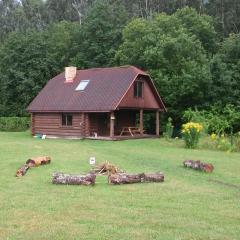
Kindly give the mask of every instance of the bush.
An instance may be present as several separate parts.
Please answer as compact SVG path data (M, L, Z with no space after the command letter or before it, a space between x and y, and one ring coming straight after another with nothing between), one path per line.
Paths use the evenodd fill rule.
M29 117L0 117L0 131L24 131L28 129L30 125L30 121Z
M229 104L224 107L214 106L212 106L207 112L206 110L198 111L197 109L194 111L190 109L184 112L183 119L185 121L192 121L201 123L204 127L206 133L215 133L218 135L220 135L224 133L228 133L232 135L235 131L236 132L240 130L239 121L240 123L240 111L239 107L236 107L232 105Z
M203 128L203 126L201 124L192 122L188 122L188 123L182 125L182 136L185 142L186 149L187 148L196 148L198 144L201 132Z
M166 139L171 139L173 135L173 131L174 127L172 123L172 119L170 116L168 119L168 123L167 121L165 132L163 134Z

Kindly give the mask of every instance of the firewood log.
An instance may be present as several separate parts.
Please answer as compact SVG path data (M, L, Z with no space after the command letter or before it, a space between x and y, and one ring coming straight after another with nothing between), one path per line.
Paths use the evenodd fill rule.
M209 173L213 172L214 168L215 167L211 164L201 164L201 168L204 172Z
M201 161L197 160L196 161L192 160L185 160L183 163L184 167L192 168L193 169L203 171L207 173L211 173L214 169L214 166L211 164L202 163Z
M144 174L144 182L163 182L164 180L164 174L160 172L156 173L150 173Z
M108 176L108 180L109 184L126 184L142 182L144 181L144 173L136 174L129 174L123 173L120 173L116 174L112 174Z
M61 173L57 172L58 173L53 173L52 183L55 184L59 184L76 185L94 185L95 183L96 175L90 173L86 175L74 175Z
M24 176L28 170L29 168L30 167L26 164L25 164L19 168L16 173L16 177Z
M40 157L35 157L27 160L26 164L30 165L28 166L31 167L36 167L42 165L49 164L51 162L51 158L48 156L42 156Z

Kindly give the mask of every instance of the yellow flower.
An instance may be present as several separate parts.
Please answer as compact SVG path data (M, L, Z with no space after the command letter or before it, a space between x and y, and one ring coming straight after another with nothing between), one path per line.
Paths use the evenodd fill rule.
M211 135L211 139L214 140L216 140L217 136L215 133L212 133Z

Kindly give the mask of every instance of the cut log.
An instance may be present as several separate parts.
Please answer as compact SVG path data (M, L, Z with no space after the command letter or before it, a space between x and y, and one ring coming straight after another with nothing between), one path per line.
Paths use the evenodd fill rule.
M108 183L111 184L125 184L136 183L143 182L144 180L144 173L136 174L129 174L123 173L119 173L117 174L112 174L108 176Z
M96 175L91 173L86 175L74 175L61 173L57 172L58 173L53 173L52 183L55 184L59 184L76 185L94 185L95 183Z
M150 173L144 174L146 173L132 174L120 173L116 174L112 174L108 176L108 180L109 184L128 184L132 183L149 182L163 182L164 180L164 174L160 172L156 172L158 173Z
M183 163L184 167L191 168L197 170L203 171L207 173L211 173L214 169L214 166L212 164L202 163L202 162L198 160L194 161L196 160L185 160Z
M16 173L16 177L24 176L28 170L29 168L30 167L26 164L25 164L19 168Z
M49 164L51 162L51 158L48 156L43 156L39 157L35 157L27 160L26 165L27 163L29 167L36 167L42 165Z
M144 182L163 182L164 180L164 174L160 172L156 173L150 173L144 174Z

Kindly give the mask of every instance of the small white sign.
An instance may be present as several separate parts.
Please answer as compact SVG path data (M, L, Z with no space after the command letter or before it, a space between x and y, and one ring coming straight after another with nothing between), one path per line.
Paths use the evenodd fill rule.
M96 161L95 157L90 157L89 160L89 164L91 165L95 165Z

